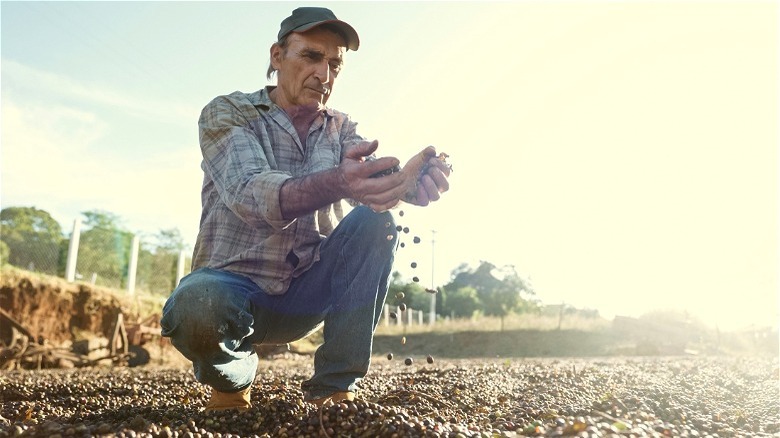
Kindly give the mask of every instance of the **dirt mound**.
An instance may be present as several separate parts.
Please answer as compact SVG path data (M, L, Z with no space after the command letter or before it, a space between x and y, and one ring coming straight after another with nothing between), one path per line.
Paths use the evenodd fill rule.
M114 325L120 312L129 315L133 314L130 302L117 296L109 290L84 284L73 284L57 278L37 275L7 267L2 269L0 277L0 308L28 330L34 337L44 339L53 344L58 345L92 335L108 336ZM11 335L11 326L3 323L0 327L0 339L9 339Z

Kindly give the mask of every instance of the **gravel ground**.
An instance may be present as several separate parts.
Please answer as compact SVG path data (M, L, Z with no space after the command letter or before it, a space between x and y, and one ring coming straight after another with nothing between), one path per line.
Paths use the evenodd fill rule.
M208 389L194 381L190 370L153 368L25 371L0 372L0 437L15 436L233 437L244 436L400 437L415 436L471 437L552 436L645 436L780 437L780 405L777 358L659 358L583 359L437 360L430 364L425 357L414 357L412 365L404 365L404 358L376 358L355 402L344 402L319 409L302 401L299 385L312 371L310 358L264 361L253 389L251 411L206 414L201 410L208 397Z

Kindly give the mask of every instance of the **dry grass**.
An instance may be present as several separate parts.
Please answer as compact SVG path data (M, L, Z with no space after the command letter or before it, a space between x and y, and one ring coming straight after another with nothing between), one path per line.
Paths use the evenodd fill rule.
M558 316L549 316L533 314L521 314L519 315L510 315L504 318L504 331L521 330L537 330L541 331L554 330L576 330L588 332L599 331L610 327L611 321L601 318L586 318L574 315L566 316L559 320ZM449 319L440 320L433 326L426 324L420 325L416 324L408 326L396 324L396 321L390 320L390 325L385 325L384 319L377 329L377 334L390 335L437 332L443 333L458 332L497 332L501 330L501 318L490 316L481 316L468 319Z

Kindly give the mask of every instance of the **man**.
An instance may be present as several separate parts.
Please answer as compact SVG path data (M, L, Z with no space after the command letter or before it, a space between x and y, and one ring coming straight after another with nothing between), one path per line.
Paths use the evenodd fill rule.
M301 385L305 400L320 405L329 400L354 399L357 383L368 372L373 336L384 303L398 238L392 215L387 211L403 200L423 207L448 189L449 168L438 158L422 161L435 154L431 146L412 160L425 170L419 172L408 165L398 172L399 160L393 157L374 158L379 142L367 141L356 133L356 124L345 114L325 106L343 63L346 50L357 50L360 42L356 31L324 7L295 8L291 16L282 21L277 42L271 46L268 78L277 74L277 84L249 94L238 92L216 98L203 109L199 124L204 173L200 230L193 255L193 272L184 278L165 304L162 321L163 334L192 362L197 380L213 388L207 410L249 409L251 388L258 364L254 344L282 344L303 338L324 324L324 342L315 353L315 375ZM359 204L335 226L342 198Z

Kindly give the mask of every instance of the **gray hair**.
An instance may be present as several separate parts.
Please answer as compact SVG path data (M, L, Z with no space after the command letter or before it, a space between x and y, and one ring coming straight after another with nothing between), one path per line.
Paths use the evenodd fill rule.
M274 44L278 44L280 48L284 50L286 53L286 51L288 44L288 37L290 34L284 36L277 42ZM271 61L269 57L269 63L267 71L267 79L270 80L275 72L276 72L276 70L273 66Z

